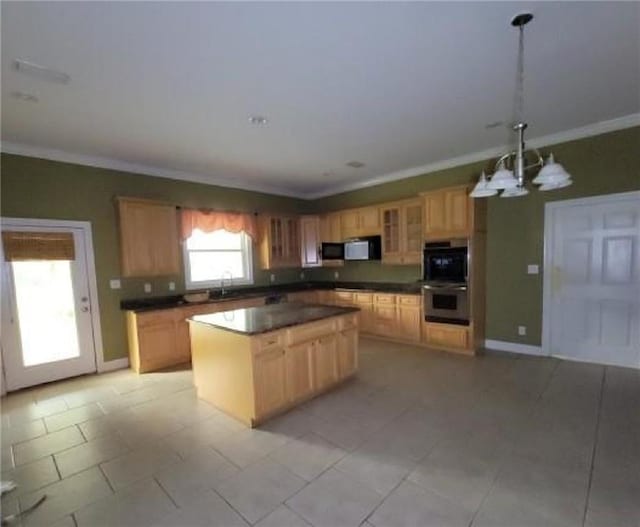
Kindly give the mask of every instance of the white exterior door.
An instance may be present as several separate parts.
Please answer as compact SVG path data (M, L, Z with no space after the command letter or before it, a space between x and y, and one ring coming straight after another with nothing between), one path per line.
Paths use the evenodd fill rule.
M584 361L640 368L640 192L629 193L547 204L546 217L546 241L544 327L545 350L551 355Z
M96 358L87 259L86 229L55 226L32 226L3 221L2 230L44 233L71 233L73 237L74 255L73 260L39 259L20 261L6 261L3 254L2 263L2 351L7 391L12 390L96 371Z

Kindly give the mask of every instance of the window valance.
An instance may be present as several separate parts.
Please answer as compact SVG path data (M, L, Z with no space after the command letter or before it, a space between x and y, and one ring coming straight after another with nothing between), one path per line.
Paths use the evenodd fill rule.
M73 236L71 232L43 232L21 231L2 231L2 238L5 260L10 261L45 260L75 260L75 252Z
M242 231L249 235L253 240L257 240L257 226L254 214L236 212L206 211L191 209L181 209L181 232L183 240L189 238L194 230L198 229L206 233L222 229L230 232L237 233Z

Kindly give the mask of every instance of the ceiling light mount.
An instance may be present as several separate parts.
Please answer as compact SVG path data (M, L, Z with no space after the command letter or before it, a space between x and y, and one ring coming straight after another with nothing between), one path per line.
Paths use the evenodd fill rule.
M20 59L15 59L13 62L13 66L16 71L46 81L61 84L69 84L71 78L67 73L27 61Z
M354 161L356 160L345 163L347 164L345 165L348 166L352 168L361 168L365 166L365 163L358 161Z
M269 121L267 117L260 115L250 115L248 119L250 124L258 126L265 126Z
M563 188L572 184L571 177L560 164L556 163L551 153L545 164L540 153L535 149L525 149L524 133L528 125L524 120L524 28L533 18L532 13L522 13L513 18L511 25L519 29L518 63L515 112L515 123L512 128L517 138L516 149L500 156L496 164L495 173L489 177L482 173L470 196L474 198L488 197L496 195L498 191L502 191L501 196L505 198L526 196L529 192L525 187L525 176L528 171L540 168L538 175L531 181L535 185L540 185L539 190L544 191Z

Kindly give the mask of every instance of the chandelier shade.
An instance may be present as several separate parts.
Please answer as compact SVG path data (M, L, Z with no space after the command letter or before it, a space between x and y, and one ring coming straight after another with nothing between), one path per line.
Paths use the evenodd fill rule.
M503 163L500 163L497 170L487 184L487 188L493 190L499 190L512 189L518 187L518 182L511 170L506 169Z
M528 195L529 191L524 187L514 187L516 188L505 189L500 195L501 198L507 198L520 197Z
M488 181L484 172L483 171L478 182L470 194L470 196L475 198L486 197L490 197L496 195L498 191L497 190L488 188Z
M560 164L556 163L552 154L550 154L547 160L537 176L533 179L532 183L539 185L556 185L565 182L570 179L570 175L566 171Z

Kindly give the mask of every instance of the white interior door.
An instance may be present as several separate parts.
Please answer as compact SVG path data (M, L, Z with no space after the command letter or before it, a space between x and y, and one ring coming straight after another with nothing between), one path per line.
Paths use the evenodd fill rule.
M585 361L640 368L640 192L629 193L548 204L546 212L545 312L545 349L552 355Z
M86 230L81 228L10 225L3 224L3 230L35 232L65 232L73 234L74 260L40 259L21 261L7 261L2 257L2 326L3 330L2 349L7 391L12 390L96 371L96 356L94 342L85 234Z

